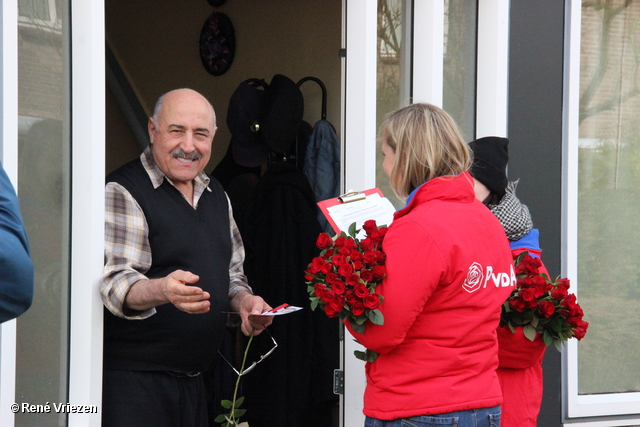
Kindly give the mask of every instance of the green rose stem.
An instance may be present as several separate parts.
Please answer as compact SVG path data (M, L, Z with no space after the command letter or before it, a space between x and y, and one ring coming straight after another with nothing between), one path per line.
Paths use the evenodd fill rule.
M237 395L238 390L240 382L242 376L240 374L237 378L235 386L232 404L232 408L234 408L232 412L232 416L234 423L236 422L235 418L235 406ZM245 349L241 366L241 373L243 372L248 354L248 351L254 336L254 329L252 329L249 340Z
M229 415L221 415L216 418L215 422L226 423L225 426L230 427L239 425L236 419L236 412L240 412L238 418L244 414L247 410L241 410L235 406L240 406L243 402L243 397L237 398L237 395L239 386L247 359L249 349L254 336L255 329L252 329L249 339L245 349L239 375L238 376L235 385L233 399L231 402L223 400L223 406L230 410ZM225 407L225 402L229 403Z

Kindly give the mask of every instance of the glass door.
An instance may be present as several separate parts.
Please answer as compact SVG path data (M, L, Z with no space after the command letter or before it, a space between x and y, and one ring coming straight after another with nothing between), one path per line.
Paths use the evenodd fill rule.
M20 205L31 247L31 255L35 270L35 289L33 305L17 322L16 387L16 402L39 405L56 402L68 402L69 303L70 191L70 120L69 79L70 65L68 7L67 1L41 0L19 0L18 5L18 74L19 153L18 160ZM18 410L15 421L17 426L65 425L66 414L51 410L34 413Z
M473 1L466 2L391 0L380 0L375 2L349 0L346 4L346 23L345 122L345 189L359 190L378 186L397 208L404 204L396 198L381 167L382 159L376 137L378 127L386 114L412 102L428 102L442 107L444 101L466 136L470 138L475 134L476 29L477 3ZM343 361L345 394L342 399L343 414L342 425L349 426L363 425L364 420L362 399L366 382L363 364L353 356L353 350L361 350L349 334L345 332Z
M11 164L11 177L16 180L21 209L28 235L35 269L35 293L32 307L17 320L3 324L0 345L1 393L0 424L4 426L99 425L100 417L102 358L102 306L96 287L103 263L104 157L104 5L101 0L8 0L1 3L2 74L2 158Z
M638 187L640 180L640 127L637 122L640 109L640 52L638 41L638 27L640 23L640 3L617 1L601 2L573 1L569 4L569 71L567 181L568 186L567 215L569 219L567 227L569 273L578 278L576 286L580 303L590 324L588 334L581 343L569 342L566 364L568 374L568 417L609 416L610 421L603 421L600 425L640 425L640 372L637 359L640 343L637 334L640 327L640 291L637 284L633 258L639 235L635 219L640 213ZM612 420L619 415L635 416L635 420Z

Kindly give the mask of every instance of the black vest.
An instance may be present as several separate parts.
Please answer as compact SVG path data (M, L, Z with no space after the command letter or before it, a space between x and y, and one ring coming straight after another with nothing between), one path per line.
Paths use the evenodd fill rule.
M229 287L229 266L232 250L227 199L221 185L212 178L209 187L213 192L205 190L195 211L178 190L166 180L155 190L140 160L135 159L107 176L107 182L116 182L124 186L136 200L144 213L148 226L152 260L152 265L145 275L149 278L161 278L178 269L189 271L199 276L199 281L195 285L210 293L211 310L204 314L187 314L169 303L156 307L157 313L144 320L128 320L117 317L105 308L104 367L111 369L144 370L165 370L186 372L203 371L211 368L221 341L226 321L226 313L229 309L228 291Z

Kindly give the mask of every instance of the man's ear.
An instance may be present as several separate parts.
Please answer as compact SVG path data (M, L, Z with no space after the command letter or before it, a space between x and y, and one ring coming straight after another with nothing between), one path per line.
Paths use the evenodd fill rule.
M154 138L156 130L155 121L152 119L154 118L149 118L148 125L148 130L150 141L150 143L153 143Z

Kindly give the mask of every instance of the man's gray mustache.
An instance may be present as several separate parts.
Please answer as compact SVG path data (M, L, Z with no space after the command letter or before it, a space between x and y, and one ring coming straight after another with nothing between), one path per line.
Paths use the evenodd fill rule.
M182 157L183 158L196 160L200 160L203 156L198 152L200 151L194 150L193 152L189 153L184 152L182 149L176 149L172 151L171 156L174 158Z

